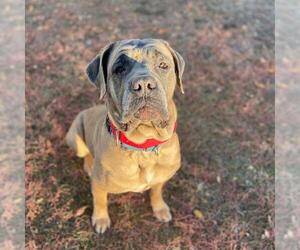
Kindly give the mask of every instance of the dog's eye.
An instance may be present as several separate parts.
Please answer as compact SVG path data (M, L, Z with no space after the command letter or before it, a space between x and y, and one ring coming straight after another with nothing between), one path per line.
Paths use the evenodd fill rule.
M126 70L126 68L125 67L120 65L121 66L116 67L114 71L115 74L121 74L125 72Z
M168 69L169 66L167 66L169 65L164 62L162 62L159 64L159 68L164 69L164 70Z

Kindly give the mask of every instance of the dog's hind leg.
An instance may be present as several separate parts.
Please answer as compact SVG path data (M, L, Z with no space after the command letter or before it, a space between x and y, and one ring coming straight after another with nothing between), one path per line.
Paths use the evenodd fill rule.
M93 157L90 153L84 157L84 169L86 173L87 173L90 178L91 176L93 165L93 161L94 161Z

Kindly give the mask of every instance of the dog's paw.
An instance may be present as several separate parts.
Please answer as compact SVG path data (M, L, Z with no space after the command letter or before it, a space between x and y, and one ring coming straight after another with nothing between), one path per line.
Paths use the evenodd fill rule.
M154 215L158 220L164 222L168 222L172 220L172 215L171 215L169 207L166 204L164 207L156 210L157 209L153 209Z
M110 226L111 222L109 217L102 217L104 218L92 216L92 224L96 232L99 233L103 234Z

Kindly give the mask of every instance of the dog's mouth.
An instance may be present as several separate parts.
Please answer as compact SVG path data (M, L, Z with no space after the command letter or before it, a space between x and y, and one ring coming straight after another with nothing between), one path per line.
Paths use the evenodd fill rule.
M128 109L124 110L122 117L124 117L122 119L124 123L131 122L134 120L139 120L142 122L157 122L159 123L167 121L169 118L168 111L166 105L160 100L147 97L149 98L137 98L131 101L129 105Z
M134 117L142 121L149 121L154 120L160 117L162 112L156 108L151 106L151 105L146 104L140 108L134 113Z

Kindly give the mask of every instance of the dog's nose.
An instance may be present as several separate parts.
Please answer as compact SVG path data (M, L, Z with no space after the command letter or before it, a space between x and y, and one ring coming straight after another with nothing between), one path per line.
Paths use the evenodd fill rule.
M156 80L151 77L141 77L143 78L139 78L132 82L132 88L133 92L134 92L139 95L147 94L151 92L155 89L157 88L157 84Z

